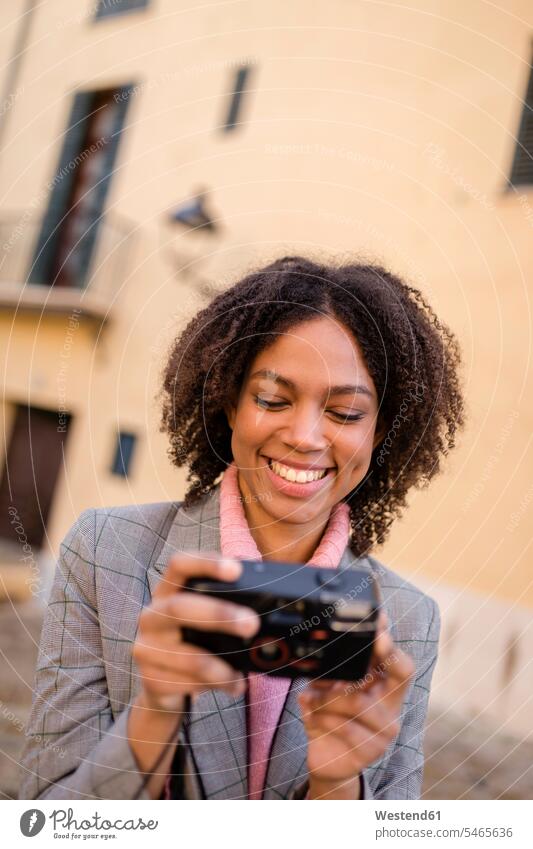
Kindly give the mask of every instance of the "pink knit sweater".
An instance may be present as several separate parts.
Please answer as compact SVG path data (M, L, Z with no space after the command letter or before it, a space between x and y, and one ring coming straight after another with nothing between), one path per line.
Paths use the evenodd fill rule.
M248 673L247 721L248 749L248 798L254 800L260 799L263 791L270 750L275 731L279 721L291 679L256 673ZM263 560L250 531L242 503L242 497L238 483L238 469L233 461L225 470L220 486L220 536L221 552L223 556L239 559ZM321 540L308 563L325 568L337 568L349 540L349 506L341 501L333 509ZM166 798L169 798L168 780Z

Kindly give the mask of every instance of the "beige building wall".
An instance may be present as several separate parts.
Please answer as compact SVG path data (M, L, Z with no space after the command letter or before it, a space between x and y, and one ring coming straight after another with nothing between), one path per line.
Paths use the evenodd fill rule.
M533 592L531 557L531 316L533 187L507 188L531 61L533 13L526 0L512 0L503 10L481 3L418 2L385 6L365 3L247 2L198 8L172 0L155 0L146 10L92 23L89 4L58 0L36 11L21 74L21 92L10 112L0 173L3 208L20 213L32 207L36 221L47 207L43 187L54 171L74 89L136 84L107 204L108 214L128 222L127 259L119 273L92 288L109 310L101 334L95 321L80 321L69 365L65 395L75 417L64 476L59 484L47 534L52 552L76 516L86 507L182 497L186 475L168 465L154 397L165 350L175 330L203 303L202 284L224 287L244 269L284 252L377 258L411 279L458 335L463 349L468 425L442 476L427 489L413 494L410 507L377 557L429 591L441 604L444 626L439 672L442 697L469 712L509 717L510 730L526 734L528 709L518 681L530 669ZM68 318L49 315L5 308L1 314L7 413L18 399L56 409L58 360ZM166 214L199 185L209 186L211 209L222 225L219 234L202 236L168 225ZM242 61L253 65L249 89L244 99L241 128L231 133L221 132L235 69ZM113 478L108 469L117 424L140 435L130 479ZM465 673L485 668L474 692L466 692L451 645L459 645L462 622L473 650Z

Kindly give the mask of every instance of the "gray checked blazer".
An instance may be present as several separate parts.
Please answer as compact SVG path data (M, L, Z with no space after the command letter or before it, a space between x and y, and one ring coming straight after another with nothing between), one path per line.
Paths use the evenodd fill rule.
M220 550L219 519L219 485L187 511L175 501L84 511L63 540L42 631L32 704L21 761L20 799L135 799L143 779L126 737L130 704L141 686L131 652L142 607L147 605L171 554L176 551ZM358 567L371 570L379 582L394 641L413 657L416 669L403 706L400 731L382 756L362 772L364 799L415 799L420 797L424 758L422 745L430 684L437 657L440 620L438 607L434 600L371 557L356 559L347 546L338 568ZM234 698L214 689L194 698L190 715L185 716L179 740L188 729L184 798L204 799L196 773L200 772L206 799L247 799L245 697ZM296 696L310 680L302 677L292 681L274 738L263 796L265 800L303 799L307 790L307 741ZM149 799L145 790L138 798Z

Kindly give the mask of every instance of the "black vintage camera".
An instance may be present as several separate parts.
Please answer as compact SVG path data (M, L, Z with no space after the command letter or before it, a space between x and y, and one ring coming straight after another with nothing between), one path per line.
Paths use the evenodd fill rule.
M354 681L364 676L369 667L379 610L379 588L370 571L354 569L327 569L301 564L243 560L242 576L235 582L217 581L200 577L189 579L184 589L204 593L252 608L261 616L260 630L251 639L215 632L204 632L191 628L183 628L183 640L204 648L221 657L236 669L244 672L253 671L293 678L299 677L336 679Z

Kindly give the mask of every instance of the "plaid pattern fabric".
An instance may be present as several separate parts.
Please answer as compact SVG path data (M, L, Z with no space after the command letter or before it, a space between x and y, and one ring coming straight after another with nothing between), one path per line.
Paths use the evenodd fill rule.
M34 686L34 696L21 763L20 799L134 799L142 781L126 736L129 706L141 686L131 654L141 608L148 603L172 552L219 550L219 485L190 510L184 510L179 503L169 502L84 511L63 540L42 632ZM439 609L432 599L370 556L357 560L347 547L338 568L358 567L371 571L379 582L394 641L412 656L417 669L403 706L400 732L382 757L362 772L364 799L415 799L420 797L424 759L422 745L430 683L436 661L440 624ZM182 743L186 727L190 744L186 760L185 798L203 798L196 774L200 772L206 799L245 799L247 791L245 701L214 689L195 698L179 737ZM308 787L306 762L307 742L296 696L309 681L300 677L292 682L273 741L263 799L303 799ZM145 790L140 798L150 798Z

